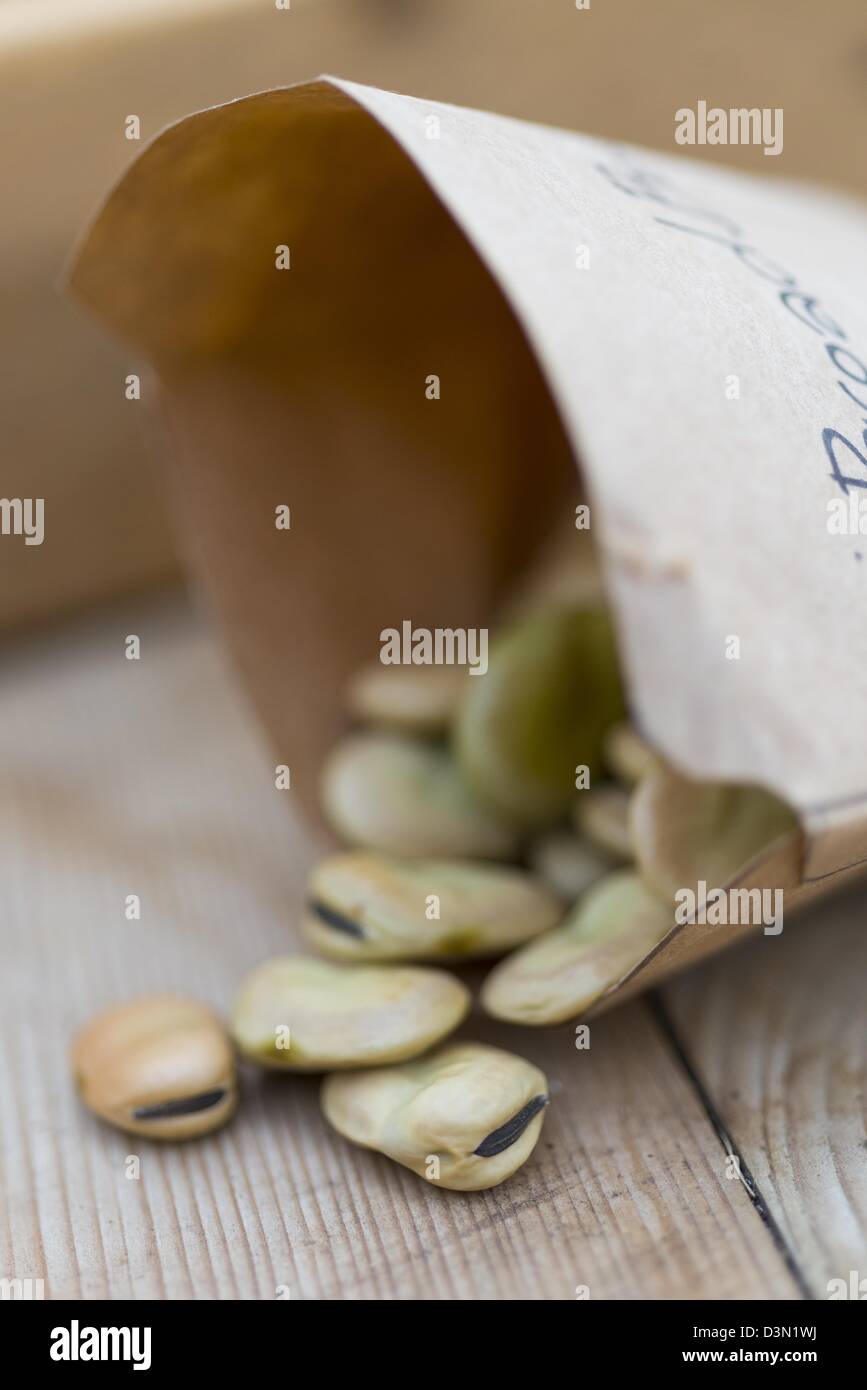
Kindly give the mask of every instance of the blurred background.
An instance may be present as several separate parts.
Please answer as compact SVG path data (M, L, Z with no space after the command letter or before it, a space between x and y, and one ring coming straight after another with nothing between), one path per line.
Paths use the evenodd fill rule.
M179 580L170 528L148 462L140 415L123 397L123 379L130 362L57 291L63 268L78 235L121 172L161 128L195 109L328 72L378 86L672 150L675 109L706 99L711 105L781 107L785 110L785 152L770 160L756 147L723 146L704 152L715 161L753 169L765 176L812 179L867 193L867 160L857 157L867 114L867 9L862 0L730 0L719 6L680 0L593 0L586 11L565 0L294 0L283 10L272 0L0 0L0 158L6 210L0 226L0 344L5 496L45 497L50 544L29 547L13 536L0 545L0 629L11 629ZM140 117L141 141L124 137L128 115Z

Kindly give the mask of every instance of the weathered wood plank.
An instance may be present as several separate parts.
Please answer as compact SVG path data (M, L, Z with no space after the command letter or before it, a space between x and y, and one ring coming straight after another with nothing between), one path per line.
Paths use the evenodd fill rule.
M814 1297L828 1297L828 1280L848 1277L852 1269L867 1277L867 893L862 885L786 925L780 937L762 937L667 986L662 995L684 1048L713 1098L787 1243L795 1250Z

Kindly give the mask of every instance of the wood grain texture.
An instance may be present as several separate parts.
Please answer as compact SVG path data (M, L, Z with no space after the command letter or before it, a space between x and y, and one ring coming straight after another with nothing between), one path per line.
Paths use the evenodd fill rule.
M787 1245L795 1252L804 1278L814 1297L828 1297L828 1280L848 1280L852 1269L867 1277L867 981L867 899L863 888L850 890L784 928L782 935L761 938L666 987L663 1002L684 1048L748 1166Z
M486 1194L439 1192L384 1158L351 1147L328 1129L319 1113L316 1080L244 1074L243 1106L232 1125L211 1138L175 1147L151 1144L111 1131L81 1109L67 1073L66 1048L71 1034L96 1008L157 988L189 990L225 1011L241 973L267 955L298 946L293 930L316 845L293 815L245 703L212 638L183 605L170 605L117 611L89 624L8 647L0 685L0 881L3 897L0 1038L5 1075L0 1092L0 1277L44 1278L48 1298L274 1298L282 1286L299 1299L572 1299L583 1284L593 1298L796 1298L801 1293L787 1261L855 1259L863 1248L864 1178L850 1162L859 1140L850 1102L864 1067L854 1024L844 1021L858 999L799 973L821 956L822 926L802 962L794 932L752 965L740 1003L738 1042L720 1031L737 1003L737 963L720 962L666 991L667 1006L721 1108L736 1090L750 1105L729 1117L754 1173L773 1180L782 1242L760 1215L742 1183L726 1178L725 1152L697 1088L648 1002L636 1001L593 1024L590 1051L576 1051L573 1028L519 1031L471 1018L464 1032L513 1047L545 1068L554 1099L535 1155L512 1181ZM823 1056L825 1011L838 1019L833 1056L847 1059L849 1081ZM782 1133L784 1158L762 1169L760 1145ZM126 661L122 643L129 632L142 637L142 660ZM141 922L126 921L123 904L129 893L142 895ZM805 1043L796 1055L778 1034L797 1022ZM140 1179L125 1176L130 1153L141 1158Z

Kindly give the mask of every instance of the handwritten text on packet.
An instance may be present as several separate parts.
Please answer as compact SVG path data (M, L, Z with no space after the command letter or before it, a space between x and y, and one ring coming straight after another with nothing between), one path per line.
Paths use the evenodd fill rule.
M833 366L852 382L867 389L867 365L848 348L840 345L847 340L847 334L820 305L818 298L798 287L796 277L765 257L759 249L742 240L742 230L728 217L713 210L688 204L671 197L663 190L667 181L662 175L636 166L617 171L598 163L596 169L622 192L634 197L644 198L672 211L716 225L717 231L689 225L662 216L653 219L663 225L716 242L732 251L746 268L777 287L781 303L799 322L825 338L824 349ZM847 496L850 488L867 488L867 456L841 431L829 426L822 429L822 439L835 482ZM846 474L840 463L847 449L864 468L863 476ZM867 399L861 399L844 379L838 378L837 384L856 406L867 411ZM861 442L867 449L867 429L863 429ZM867 424L867 414L860 423Z

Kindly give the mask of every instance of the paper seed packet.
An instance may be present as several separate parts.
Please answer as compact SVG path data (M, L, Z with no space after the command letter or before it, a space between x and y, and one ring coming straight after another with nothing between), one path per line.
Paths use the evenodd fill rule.
M196 113L160 134L122 179L84 239L71 272L72 291L153 368L165 430L165 471L182 541L260 712L306 806L314 806L319 765L343 725L342 690L386 626L482 626L579 488L605 574L635 726L672 765L691 778L761 785L788 801L801 831L773 845L733 885L784 889L787 912L855 877L867 861L867 624L867 211L844 196L326 77ZM607 994L619 999L757 928L754 924L682 924ZM279 506L292 518L288 536L272 522Z

